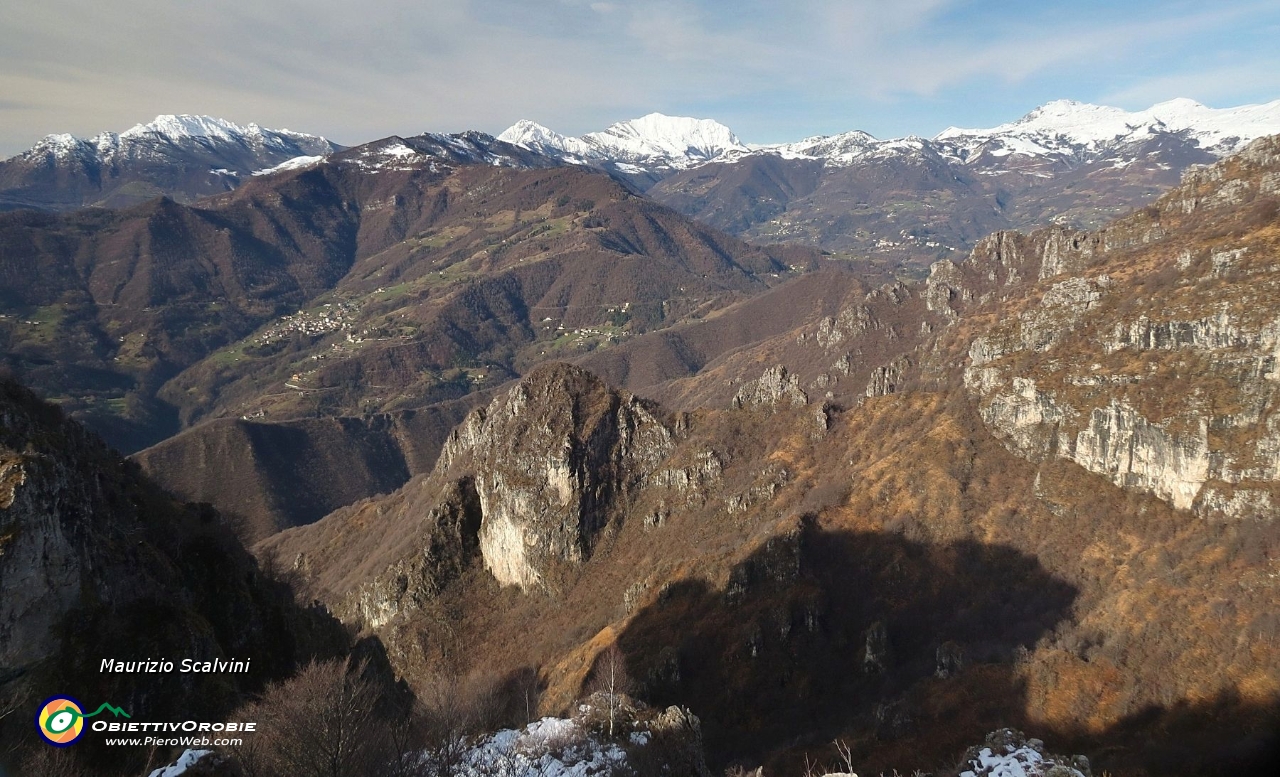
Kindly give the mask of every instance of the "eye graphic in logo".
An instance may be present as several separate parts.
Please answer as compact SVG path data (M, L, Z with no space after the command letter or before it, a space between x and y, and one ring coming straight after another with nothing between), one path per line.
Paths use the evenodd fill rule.
M68 697L53 697L45 702L38 713L36 723L42 737L49 743L58 747L64 747L70 745L82 735L85 726L83 712L79 702Z
M117 717L132 717L118 707L105 703L92 713L85 714L79 702L71 697L57 696L45 700L36 716L36 726L42 737L50 744L57 747L65 747L75 742L83 733L85 726L84 720L107 710Z

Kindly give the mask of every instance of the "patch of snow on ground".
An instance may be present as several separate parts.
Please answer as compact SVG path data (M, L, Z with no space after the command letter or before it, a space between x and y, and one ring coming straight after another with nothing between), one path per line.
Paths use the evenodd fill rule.
M1015 748L1003 755L994 754L990 747L983 747L978 753L975 761L970 762L971 769L961 772L959 777L1042 777L1050 769L1058 765L1046 759L1041 753L1029 746ZM1082 773L1071 768L1069 773L1075 777L1083 777Z
M387 156L404 158L418 155L418 152L401 143L397 143L378 150L380 154Z
M201 759L213 751L203 750L195 750L187 749L174 764L153 771L148 777L179 777L185 774L189 768L196 765Z
M614 774L626 761L626 754L618 745L598 742L575 721L557 718L544 718L518 730L503 730L483 740L469 752L457 773L457 777L603 777ZM641 738L647 743L648 737L645 733Z
M326 158L322 156L298 156L285 161L272 167L259 170L253 172L252 176L263 176L285 171L303 169L320 163Z
M350 161L362 170L369 171L412 171L418 169L417 160L425 155L421 152L417 151L400 142L396 142L382 147L362 151L359 158Z

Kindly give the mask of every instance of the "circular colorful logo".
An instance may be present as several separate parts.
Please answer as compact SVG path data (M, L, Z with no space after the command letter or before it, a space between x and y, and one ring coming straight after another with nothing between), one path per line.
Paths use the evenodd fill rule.
M59 696L45 700L36 717L36 725L42 737L50 744L57 747L65 747L73 743L82 735L85 726L83 710L79 702L69 697Z

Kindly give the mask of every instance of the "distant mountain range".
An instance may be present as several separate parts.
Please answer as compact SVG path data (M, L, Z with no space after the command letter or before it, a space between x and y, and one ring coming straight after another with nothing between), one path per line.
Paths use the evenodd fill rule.
M933 138L910 137L880 140L860 130L775 145L747 145L722 124L653 114L574 139L525 120L502 133L499 138L568 163L598 167L624 178L656 200L704 222L751 241L803 243L836 252L875 257L900 273L920 274L933 260L962 257L984 234L1001 229L1025 229L1052 223L1091 229L1167 190L1191 165L1211 163L1260 136L1280 132L1280 102L1216 110L1183 98L1136 112L1063 100L1048 103L1018 120L989 129L949 128Z
M729 128L712 120L672 117L655 113L576 138L564 136L533 121L522 120L499 135L499 139L576 163L613 163L655 172L665 168L683 170L713 162L730 162L753 156L772 155L788 159L816 159L835 167L848 166L869 158L916 155L929 151L956 163L975 164L1008 157L1024 157L1080 164L1105 156L1136 152L1154 135L1176 135L1217 156L1233 153L1254 138L1280 131L1280 102L1216 110L1187 99L1175 99L1139 112L1063 100L1048 103L1016 121L988 129L948 128L930 140L914 136L883 140L858 130L830 136L817 136L790 143L760 145L743 143Z
M1263 774L1280 714L1280 621L1275 610L1280 525L1280 136L1243 140L1272 128L1276 105L1216 112L1181 100L1141 113L1055 102L1008 126L886 141L861 133L753 148L714 122L651 116L574 140L528 124L504 139L481 133L384 138L354 148L200 117L170 117L117 136L52 141L3 165L11 211L0 219L0 689L0 770L25 774L140 775L175 754L84 742L53 770L27 716L52 688L116 703L142 720L222 719L247 697L288 695L271 683L317 657L346 654L422 701L444 748L468 739L436 724L462 709L479 737L505 722L578 711L613 655L639 697L705 748L709 768L794 776L837 746L862 774L946 768L1040 739L1085 752L1099 775ZM101 658L179 655L253 658L253 674L225 680L95 672ZM412 717L386 729L400 761L419 735ZM321 720L259 705L236 713L240 720ZM47 759L12 768L25 737ZM1038 771L1086 777L1089 764L1048 768L1034 751ZM658 750L670 774L709 776L710 769L682 767ZM990 231L993 225L1051 223L1032 232ZM986 747L955 755L993 729Z
M948 128L934 137L879 139L859 130L768 146L743 142L730 128L711 120L651 114L573 138L523 119L495 138L480 132L418 136L436 145L414 149L453 162L482 162L525 169L564 165L599 168L659 202L741 238L763 243L799 243L876 262L891 272L917 276L937 259L962 257L983 236L998 229L1026 229L1053 223L1092 229L1173 187L1189 166L1211 163L1258 137L1280 131L1280 102L1216 110L1184 98L1137 112L1064 100L1051 102L1010 123L987 129ZM235 188L246 179L320 164L341 147L319 136L239 125L203 116L165 116L117 135L109 133L87 140L51 134L27 152L0 163L0 208L70 209L87 205L126 206L164 194L182 203Z
M269 130L252 123L246 126L206 116L163 115L118 134L106 132L85 140L66 134L48 135L27 151L0 163L0 210L28 207L51 210L63 210L87 205L126 206L164 195L185 202L236 188L243 176L301 157L326 155L343 148L322 137L284 130Z

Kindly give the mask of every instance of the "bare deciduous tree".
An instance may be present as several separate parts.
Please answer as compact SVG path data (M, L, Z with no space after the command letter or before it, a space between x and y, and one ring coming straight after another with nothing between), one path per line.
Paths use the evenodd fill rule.
M271 685L261 700L247 708L240 718L258 723L257 734L243 737L244 744L232 751L250 777L287 774L302 777L347 777L379 773L387 760L386 721L378 715L379 688L364 676L364 666L337 661L311 663L290 680Z
M419 697L432 768L430 773L439 777L454 777L477 735L494 731L507 723L510 713L511 700L504 695L501 685L494 676L481 674L464 677L440 675L426 683L419 689Z
M467 737L473 726L473 714L467 707L457 677L439 676L426 683L420 690L419 699L423 706L428 746L431 752L431 773L443 777L454 774L460 768L469 746Z
M614 736L616 718L624 696L632 691L632 682L627 670L625 656L615 643L603 651L597 656L587 688L590 694L602 694L605 698L608 709L608 733L610 737Z

